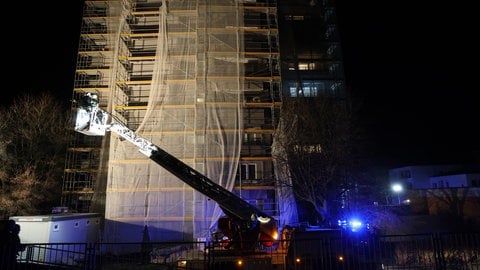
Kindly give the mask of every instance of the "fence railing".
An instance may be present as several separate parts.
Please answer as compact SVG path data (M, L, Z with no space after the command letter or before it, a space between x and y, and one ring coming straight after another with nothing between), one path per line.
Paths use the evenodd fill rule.
M24 245L24 249L17 254L14 261L8 260L10 251L7 247L1 249L0 269L133 269L196 269L200 270L225 269L295 270L342 269L368 270L383 269L424 269L447 270L453 269L480 270L480 233L459 234L449 233L436 234L395 235L377 236L321 237L294 237L288 241L283 240L275 243L274 247L245 252L227 250L223 249L220 243L204 242L165 242L131 243L33 243Z

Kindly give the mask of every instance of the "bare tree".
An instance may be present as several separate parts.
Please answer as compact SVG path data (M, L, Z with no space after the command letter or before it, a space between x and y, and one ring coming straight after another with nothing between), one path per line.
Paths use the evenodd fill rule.
M470 222L476 218L476 214L472 215L480 205L480 199L474 194L476 190L466 187L460 187L456 188L444 188L430 189L426 190L429 211L430 213L444 218L448 224L454 228L451 229L467 229L467 227L471 225Z
M464 213L465 203L468 197L470 191L468 187L461 188L445 188L433 189L427 190L427 194L436 199L431 201L436 205L436 208L441 209L446 213L454 217L461 219L464 217Z
M39 214L51 211L51 207L59 203L61 194L62 180L66 149L68 139L66 126L69 122L69 111L50 94L43 93L38 96L25 94L16 99L10 107L0 109L1 128L0 137L0 213L4 218L12 215Z
M285 100L282 106L282 113L280 122L275 134L276 142L276 148L273 152L277 165L287 168L289 179L280 179L280 185L289 185L292 189L293 193L298 200L306 202L312 206L318 214L320 223L326 222L329 217L329 210L328 203L336 198L331 198L331 194L338 194L338 190L348 188L348 170L354 160L353 143L356 133L353 124L353 107L334 96L322 95L321 97L311 98L297 98Z

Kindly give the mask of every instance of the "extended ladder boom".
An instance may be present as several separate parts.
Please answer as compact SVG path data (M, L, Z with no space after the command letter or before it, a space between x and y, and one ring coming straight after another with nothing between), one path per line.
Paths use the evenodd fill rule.
M103 136L108 131L116 132L119 136L137 146L142 153L174 175L193 188L216 202L219 206L227 215L238 223L244 229L248 230L265 224L274 225L275 221L272 217L261 211L241 198L211 180L202 174L146 139L140 136L121 123L113 121L108 123L110 117L108 113L100 108L98 104L98 98L95 94L87 93L83 100L79 101L79 106L77 114L75 130L84 134L92 136ZM271 237L276 238L276 224L275 231Z

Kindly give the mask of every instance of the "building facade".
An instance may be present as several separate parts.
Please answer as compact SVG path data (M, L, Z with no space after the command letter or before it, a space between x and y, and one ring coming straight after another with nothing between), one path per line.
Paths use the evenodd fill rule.
M461 180L462 176L465 177L473 172L478 172L479 170L478 166L461 164L434 164L430 165L418 165L408 166L390 169L388 173L389 175L389 182L393 184L401 184L406 190L417 189L422 189L437 188L450 187L445 184L440 184L441 180L447 177L451 179L452 187L461 187L463 182L467 183L468 181ZM473 181L474 184L477 182ZM474 185L469 185L474 187Z
M322 91L340 89L343 85L340 62L333 61L339 45L334 34L334 9L327 3L285 1L284 5L275 1L188 0L184 1L149 0L144 1L123 0L119 1L85 1L72 100L80 98L86 91L99 94L101 108L111 113L114 118L203 174L278 220L280 227L297 222L295 203L290 191L277 185L278 178L288 178L287 169L276 166L271 152L281 115L282 98L286 95L316 95ZM67 153L61 204L79 212L97 212L105 214L105 241L141 241L143 227L148 226L151 240L189 240L208 237L214 232L218 218L223 214L217 204L175 177L140 153L135 146L119 139L114 133L103 137L90 137L76 132ZM288 43L294 36L295 30L306 17L309 21L304 24L319 23L323 26L307 36L316 36L315 43L303 48L299 46L295 55L291 55L291 47L300 44ZM283 25L286 34L283 38L278 25ZM78 105L73 101L72 110Z

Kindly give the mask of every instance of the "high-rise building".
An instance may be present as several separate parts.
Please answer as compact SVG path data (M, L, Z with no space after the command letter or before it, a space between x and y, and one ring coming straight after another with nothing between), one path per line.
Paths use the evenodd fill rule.
M211 179L279 221L279 226L298 222L291 192L277 185L277 179L288 177L285 168L278 168L271 156L280 116L283 97L316 96L325 91L338 91L343 85L343 77L339 76L341 68L338 39L335 35L334 10L327 1L284 1L198 0L113 0L109 1L85 1L73 93L74 100L88 92L96 92L100 97L100 106L119 121ZM148 226L151 240L191 240L211 235L222 212L216 203L195 190L141 154L135 146L113 134L102 137L91 137L76 132L67 153L61 204L79 212L97 212L105 214L105 241L141 241L143 226ZM309 25L310 33L301 28Z
M339 32L333 0L281 0L277 3L280 39L281 55L282 98L309 97L314 97L326 94L333 94L341 98L345 95L345 81Z

